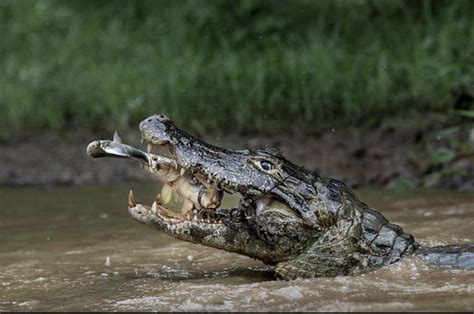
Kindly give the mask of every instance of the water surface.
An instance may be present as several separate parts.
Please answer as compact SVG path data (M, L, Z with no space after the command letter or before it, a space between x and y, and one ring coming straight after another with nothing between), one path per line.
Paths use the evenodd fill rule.
M237 255L176 240L132 220L125 209L128 189L133 188L140 202L150 203L157 189L149 184L127 184L47 189L43 188L0 188L0 311L37 311L90 310L113 311L167 310L190 311L196 310L269 311L331 311L355 311L474 310L474 271L464 271L431 266L414 257L409 257L398 263L364 275L332 278L320 278L290 281L277 281L261 262ZM474 195L427 190L395 195L379 191L361 191L356 194L370 206L381 209L389 220L400 225L424 245L474 242Z

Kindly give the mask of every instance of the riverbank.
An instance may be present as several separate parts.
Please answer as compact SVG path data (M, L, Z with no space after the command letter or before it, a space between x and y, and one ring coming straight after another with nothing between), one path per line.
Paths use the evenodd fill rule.
M27 129L63 131L80 128L134 128L143 116L158 110L171 116L175 122L199 132L216 132L232 125L234 131L284 131L290 120L308 130L317 124L330 121L355 126L372 121L377 122L414 111L444 113L453 109L462 109L465 98L472 103L474 70L473 65L474 45L465 45L473 39L474 1L288 1L68 1L46 0L36 2L9 0L0 3L0 26L2 30L0 90L0 140Z
M288 159L311 170L318 171L321 175L334 177L344 181L351 187L372 187L401 190L417 187L436 187L467 191L474 191L474 129L470 121L432 114L408 118L388 120L376 126L355 128L343 128L317 127L311 135L296 129L280 134L265 135L245 134L228 134L224 136L199 136L205 140L221 147L231 148L280 147ZM71 185L95 183L108 183L126 181L149 181L153 179L142 171L137 163L131 160L109 159L92 160L86 155L85 148L91 140L112 138L112 131L70 131L62 134L51 132L22 135L0 143L1 154L0 159L0 184L21 186L26 185ZM139 133L135 130L122 131L118 130L125 143L141 147Z

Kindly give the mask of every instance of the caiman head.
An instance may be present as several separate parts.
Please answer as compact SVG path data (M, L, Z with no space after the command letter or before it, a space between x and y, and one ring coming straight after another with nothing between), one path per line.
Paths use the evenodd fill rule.
M129 196L129 212L135 220L154 227L172 236L183 240L249 256L260 260L274 268L277 274L284 278L331 276L350 273L355 269L371 266L371 258L365 258L375 252L362 240L362 217L366 207L338 181L325 179L286 160L277 149L232 150L220 148L206 143L180 130L165 115L153 115L140 122L141 137L148 145L147 153L121 144L128 155L142 160L145 168L164 182L164 187L154 203L149 206L137 203L132 191ZM223 191L233 194L238 192L241 196L238 206L228 209L220 207ZM92 157L106 156L104 141L97 141L89 145L88 152ZM170 199L177 197L184 199L181 210L177 213L169 209Z
M286 260L300 250L299 246L306 246L313 229L317 228L317 220L314 211L310 208L311 200L316 194L315 175L304 170L285 160L279 151L274 149L236 150L223 149L203 142L179 129L165 115L154 115L140 122L140 129L143 140L148 144L148 151L152 152L164 148L169 151L171 159L175 161L180 173L190 174L192 179L202 182L206 187L230 193L238 193L242 195L239 206L233 209L213 208L192 208L190 217L183 212L181 218L174 215L170 216L163 204L157 204L156 215L153 211L144 210L144 206L131 204L129 211L136 220L147 224L151 224L181 239L247 255L260 259L268 263L274 263Z

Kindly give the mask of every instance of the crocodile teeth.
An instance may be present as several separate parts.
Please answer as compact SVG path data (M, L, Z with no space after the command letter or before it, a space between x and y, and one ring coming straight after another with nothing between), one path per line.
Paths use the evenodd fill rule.
M128 203L129 207L135 207L137 204L136 203L134 194L132 190L130 190L128 198Z
M193 204L190 200L186 199L183 202L183 204L181 210L181 214L184 214L191 211L193 208Z
M161 195L159 192L156 197L156 198L155 202L160 205L161 205Z
M122 140L118 134L117 130L116 132L115 130L113 137L113 142L120 143L122 143Z
M147 144L147 153L151 153L153 148L153 145L151 144Z
M185 168L181 168L180 173L181 176L183 176L186 170Z
M267 205L269 204L270 200L268 197L264 197L259 199L255 201L256 205L256 215L258 216Z
M166 184L164 184L161 193L161 197L164 204L165 204L169 203L172 197L172 189L170 185Z
M151 211L156 214L157 212L157 203L155 202L154 201L151 207Z

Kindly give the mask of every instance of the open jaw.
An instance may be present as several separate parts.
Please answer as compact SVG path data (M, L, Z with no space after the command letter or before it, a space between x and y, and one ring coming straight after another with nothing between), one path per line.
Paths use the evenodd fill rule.
M115 132L113 140L99 140L90 143L87 148L88 155L93 158L107 157L124 158L133 158L141 161L142 167L163 183L162 192L158 193L154 202L148 206L136 202L134 194L131 190L128 199L129 211L134 218L142 218L145 213L157 216L154 218L160 218L169 223L177 223L185 220L189 221L213 224L222 223L226 215L217 216L216 209L220 206L223 195L223 191L217 182L202 174L180 165L171 156L171 151L164 145L156 145L148 144L147 152L122 143L120 137ZM161 150L162 154L156 154L155 150Z
M128 211L136 220L148 224L155 224L159 221L172 225L178 225L186 222L195 225L220 225L226 223L239 223L254 218L267 209L280 212L285 215L294 216L294 212L283 203L268 195L264 196L248 195L236 189L234 185L205 172L201 169L182 165L173 155L173 148L168 144L153 144L147 143L147 162L142 162L142 167L163 183L162 191L157 194L153 203L149 205L141 204L136 201L134 191L130 191L128 197ZM233 194L240 193L242 197L237 205L231 208L220 208L221 202L225 193Z
M138 221L149 224L160 220L164 223L171 224L178 224L186 221L195 224L209 224L214 225L232 221L237 222L242 221L243 213L240 208L225 209L219 208L225 191L232 193L237 192L231 186L204 172L192 167L180 165L173 156L173 149L168 145L147 144L147 152L122 143L120 138L116 133L113 140L101 140L90 143L87 149L88 154L93 158L105 157L126 158L133 158L140 161L143 168L164 184L151 205L138 204L133 191L129 191L128 202L129 213ZM260 204L266 201L257 201Z
M248 193L226 179L214 174L210 174L201 167L197 167L182 159L177 157L175 147L169 143L149 143L146 138L147 146L146 152L131 146L124 144L116 133L113 140L100 140L90 143L87 149L89 156L93 158L105 157L132 158L140 161L143 169L150 173L164 185L151 205L140 204L136 200L133 191L128 192L128 208L129 212L135 220L147 224L159 225L159 229L168 229L166 224L170 225L184 223L195 226L218 225L233 223L240 223L254 218L270 209L288 216L296 215L285 203L268 194L255 194L255 191ZM221 208L220 206L225 192L233 194L237 192L243 195L238 205L229 209Z
M130 191L128 197L128 206L130 214L136 219L143 222L148 222L145 220L153 220L160 219L169 224L178 224L186 221L195 223L212 224L221 224L232 217L230 215L226 215L226 211L230 214L230 210L225 210L219 208L223 195L223 189L219 188L219 184L203 174L192 169L187 169L178 163L171 157L169 152L160 154L154 153L155 150L166 150L166 146L148 144L147 149L148 163L142 163L142 167L163 183L163 187L156 197L152 204L148 205L137 203L133 191Z

